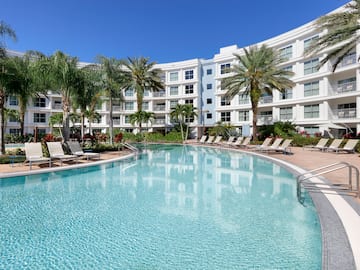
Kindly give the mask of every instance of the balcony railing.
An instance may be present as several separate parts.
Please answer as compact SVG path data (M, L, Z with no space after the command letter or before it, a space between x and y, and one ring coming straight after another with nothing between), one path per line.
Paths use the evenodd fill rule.
M350 54L344 57L342 61L339 63L338 67L343 67L354 64L357 62L356 59L356 55L357 54L354 53Z
M356 91L356 82L348 82L350 83L338 84L336 89L336 93L339 94L347 92Z
M113 111L117 112L121 111L121 106L116 105L112 106L113 110Z
M165 119L155 119L154 123L157 124L165 124Z
M153 97L165 97L166 93L165 91L160 91L156 92L153 92Z
M273 97L271 96L267 96L265 97L261 97L259 101L260 104L265 104L274 102L273 101Z
M333 115L335 119L351 119L356 118L356 108L350 108L346 109L337 109L333 110Z
M258 116L257 120L258 120L259 123L269 124L272 123L273 119L274 118L270 115L267 116L263 115L262 116Z
M165 105L155 105L154 107L154 111L165 111L166 107Z
M116 125L120 125L120 120L118 119L113 119L113 124Z
M52 107L52 109L61 110L62 108L62 104L53 104Z

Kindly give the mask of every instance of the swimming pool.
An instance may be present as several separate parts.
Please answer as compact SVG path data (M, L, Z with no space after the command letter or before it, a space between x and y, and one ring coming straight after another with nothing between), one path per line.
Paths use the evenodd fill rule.
M292 174L276 164L263 159L242 153L190 146L149 146L139 158L87 168L0 180L0 269L188 269L321 269L321 232L318 217L312 203L304 207L298 203L296 195L296 183Z

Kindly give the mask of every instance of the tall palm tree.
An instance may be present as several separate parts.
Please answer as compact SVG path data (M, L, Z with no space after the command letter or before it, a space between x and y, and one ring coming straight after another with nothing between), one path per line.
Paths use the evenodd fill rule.
M90 65L81 69L80 72L82 82L79 82L77 86L78 86L72 97L74 112L78 107L80 110L81 132L81 138L84 138L85 115L91 115L91 113L87 113L88 110L94 112L98 100L100 99L102 87L101 86L101 74L96 66Z
M0 154L3 154L5 151L4 130L5 130L4 124L5 124L4 116L5 102L6 96L12 92L16 89L16 83L15 71L11 64L6 56L6 47L4 41L0 41ZM16 35L14 30L8 25L4 22L0 20L0 38L3 39L9 37L15 41L16 41Z
M63 117L63 113L53 113L49 118L49 125L52 129L55 125L58 127L59 131L59 135L62 137L63 137L62 130Z
M189 126L190 120L197 116L196 109L193 105L189 104L177 104L175 108L171 111L170 115L171 119L180 124L181 134L183 142L188 138ZM184 130L184 126L186 127L185 132Z
M328 30L311 44L305 51L305 55L311 55L316 54L326 49L329 49L325 58L319 64L323 65L330 60L335 58L335 62L332 66L334 71L345 56L352 51L355 50L357 45L360 40L358 33L360 26L359 22L360 18L360 0L353 0L346 5L343 12L332 13L321 17L316 21L316 28L318 32L323 32L323 30Z
M148 91L155 92L164 89L164 86L161 80L161 69L154 68L155 62L149 62L149 58L140 57L138 58L128 58L128 61L123 62L124 68L123 66L122 72L124 79L122 86L123 86L124 90L128 90L132 89L136 92L137 106L137 110L138 112L142 111L143 103L143 99L145 90L150 90ZM140 131L141 129L141 121L139 124Z
M0 21L0 38L3 40L0 40L0 58L4 58L6 55L6 46L4 39L7 37L11 38L14 42L15 40L16 42L17 38L15 31L7 24L3 21Z
M77 84L81 82L78 66L78 59L65 54L60 51L58 51L49 57L45 57L39 60L39 64L38 69L44 71L42 72L48 76L43 78L49 81L47 82L51 87L55 91L60 93L62 97L63 121L62 125L63 129L63 138L65 142L68 141L70 134L70 118L69 120L71 105L71 98L72 94L77 88Z
M88 119L89 133L90 134L92 134L92 127L91 123L95 121L95 120L98 121L101 119L101 115L93 109L94 110L88 109L90 110L86 110L84 114L87 119Z
M253 124L253 139L257 141L257 124L258 104L261 96L265 93L272 95L272 91L275 89L281 92L285 91L285 89L292 88L295 84L288 77L292 76L293 72L282 69L278 67L282 60L274 49L270 48L263 44L259 49L257 46L250 47L249 50L245 49L244 50L245 55L234 54L239 63L235 65L230 69L233 73L230 77L224 78L221 82L221 87L227 91L224 97L231 98L240 93L250 96L251 104L253 115L252 126Z
M123 81L123 77L121 71L122 61L118 60L114 58L107 58L103 56L99 56L98 59L101 65L102 73L103 74L102 79L102 85L105 96L109 99L109 138L111 144L113 144L113 103L114 99L118 99L121 103L123 100L123 96L121 90Z

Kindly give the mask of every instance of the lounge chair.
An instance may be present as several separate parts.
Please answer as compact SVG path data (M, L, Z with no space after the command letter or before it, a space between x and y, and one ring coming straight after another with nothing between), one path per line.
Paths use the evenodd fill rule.
M204 134L199 141L199 143L205 143L205 142L207 138L206 134L205 136Z
M212 144L214 140L215 137L213 136L209 136L207 140L204 142L207 144Z
M268 147L272 140L272 138L266 138L261 145L256 145L253 149L253 150L258 151L260 151L265 148Z
M261 151L276 151L279 147L281 143L283 140L283 138L277 138L272 144L272 145L265 147L262 148Z
M244 138L241 136L242 137L238 137L235 141L236 142L231 143L230 145L234 146L238 146L243 142Z
M340 139L334 139L332 143L331 142L330 146L326 147L325 150L328 151L333 151L337 152L337 150L342 142L344 140Z
M80 158L82 157L87 159L88 160L94 158L100 159L100 153L86 152L84 152L80 145L81 144L77 141L69 141L65 144L67 144L72 154L77 156Z
M222 138L222 136L217 136L214 141L213 143L215 144L219 144Z
M310 145L304 146L304 148L308 148L318 150L324 151L327 148L326 145L328 143L329 139L327 138L321 138L316 145Z
M223 144L227 145L227 146L232 144L234 141L235 137L234 136L230 136L227 141L223 142Z
M38 143L25 143L25 152L26 158L25 163L28 162L29 162L29 168L31 171L32 167L32 164L35 163L48 163L50 168L51 166L51 159L43 156L43 153L41 144L40 142Z
M344 151L350 153L355 153L355 148L359 140L353 139L349 139L343 147L334 147L331 149L329 150L335 151L337 154L340 151Z
M247 137L237 146L247 148L250 143L251 139L251 137Z
M47 145L51 160L52 159L56 159L60 160L60 163L62 167L63 161L73 161L73 160L77 161L78 157L75 155L69 155L65 154L62 147L61 142L47 142Z
M276 149L276 151L280 151L284 153L283 154L291 153L290 149L289 148L290 145L292 141L292 139L285 139L281 145Z

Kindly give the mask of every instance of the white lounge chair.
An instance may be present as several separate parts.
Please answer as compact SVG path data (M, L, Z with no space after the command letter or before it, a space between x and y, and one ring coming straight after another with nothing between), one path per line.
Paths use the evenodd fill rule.
M31 171L32 167L32 164L35 163L48 163L50 168L51 166L51 159L43 156L43 153L41 144L40 142L38 143L25 143L25 152L26 158L25 163L28 162L29 162L29 168Z
M236 146L247 148L250 143L251 139L251 137L247 137L238 145Z
M213 143L215 144L219 144L222 138L222 136L217 136L214 141Z
M208 144L212 144L213 142L215 137L213 136L209 136L205 143Z
M207 138L207 136L205 135L203 135L200 140L199 142L201 143L205 143L205 142Z
M291 153L291 150L290 152L289 147L292 141L292 139L285 139L281 145L276 149L276 151L280 151L284 153L283 154Z
M325 150L328 151L333 151L337 152L337 150L341 144L343 140L341 139L334 139L330 145L331 146L326 147Z
M335 151L337 154L340 151L342 151L350 153L355 153L355 148L359 140L353 139L349 139L343 147L334 147L331 149L329 150Z
M261 145L256 145L254 149L256 151L260 151L265 148L269 146L272 140L272 138L266 138Z
M77 156L80 158L82 157L87 159L88 160L93 158L100 159L100 153L86 152L84 152L78 141L69 141L65 144L67 144L72 154Z
M51 160L52 159L56 159L60 160L60 163L62 167L63 161L73 161L73 160L77 161L78 157L75 155L69 155L65 154L62 147L61 142L47 142L47 145Z
M279 147L281 143L283 140L283 138L277 138L272 144L272 145L265 147L262 148L261 151L276 151Z
M235 137L234 136L230 136L227 141L223 142L223 144L227 145L227 146L232 144L234 141Z
M236 141L230 144L230 145L234 146L238 146L243 142L244 138L241 136L239 137L235 140Z
M327 149L326 144L328 143L329 139L327 138L321 138L316 145L307 145L303 147L305 148L309 148L313 150L313 149L315 150L319 150L323 151Z

